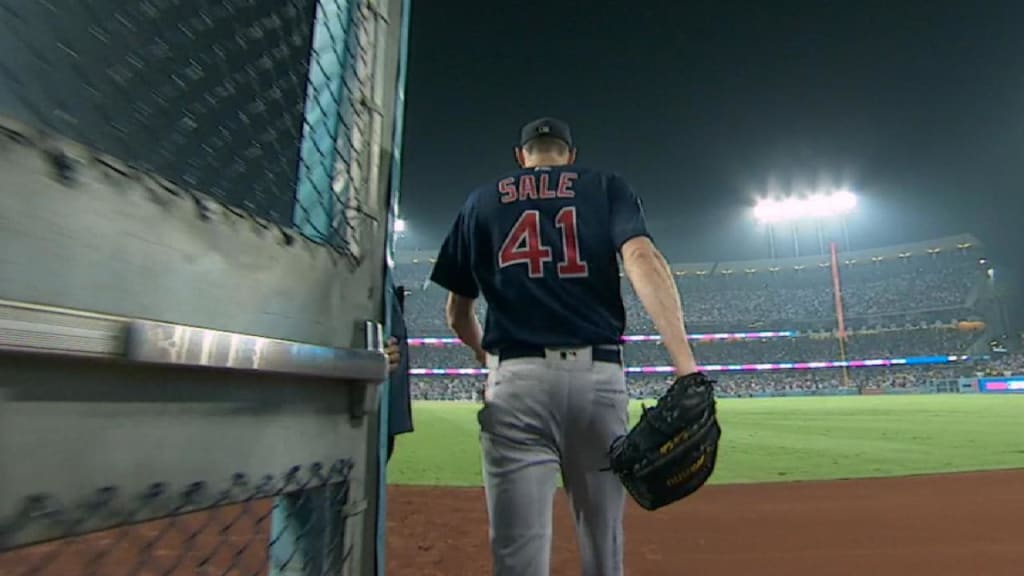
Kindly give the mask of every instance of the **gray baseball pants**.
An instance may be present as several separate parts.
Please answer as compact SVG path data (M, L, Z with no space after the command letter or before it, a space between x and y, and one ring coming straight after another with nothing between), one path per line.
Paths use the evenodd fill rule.
M622 367L616 364L592 361L591 348L546 351L546 358L519 358L498 363L497 358L488 358L489 373L483 408L478 413L494 576L548 576L550 568L553 499L559 471L570 500L576 528L583 576L621 576L623 572L623 528L624 488L614 474L607 470L609 444L628 429L628 396Z

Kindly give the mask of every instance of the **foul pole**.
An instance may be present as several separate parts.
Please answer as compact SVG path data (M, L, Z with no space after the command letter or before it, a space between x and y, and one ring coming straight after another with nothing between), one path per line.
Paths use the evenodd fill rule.
M845 364L846 360L846 353L845 349L846 341L846 331L843 310L836 243L830 241L831 270L835 310L837 321L837 338L839 345L840 359L843 363L842 370L843 387L849 387L849 381L848 368Z

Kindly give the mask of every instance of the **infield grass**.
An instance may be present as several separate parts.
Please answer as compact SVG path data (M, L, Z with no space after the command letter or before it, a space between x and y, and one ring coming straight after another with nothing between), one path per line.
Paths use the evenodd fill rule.
M723 433L719 463L711 483L733 483L891 476L959 471L1024 467L1024 395L908 395L895 396L722 399L718 404ZM413 405L415 433L399 436L388 474L390 483L447 486L481 486L481 472L476 415L479 405L467 402L417 402ZM641 403L631 405L631 421L635 422Z

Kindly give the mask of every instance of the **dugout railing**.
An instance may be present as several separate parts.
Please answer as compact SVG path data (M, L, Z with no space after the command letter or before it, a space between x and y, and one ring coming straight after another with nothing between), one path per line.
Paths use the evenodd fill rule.
M386 254L393 221L403 53L409 0L160 0L0 1L0 574L14 576L94 574L290 574L375 574L381 534L380 395L388 371L382 345L387 322Z

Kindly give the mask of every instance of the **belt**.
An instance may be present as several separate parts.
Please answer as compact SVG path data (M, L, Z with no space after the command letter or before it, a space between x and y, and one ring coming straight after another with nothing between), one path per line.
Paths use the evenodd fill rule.
M545 358L547 354L546 348L540 347L514 346L501 349L498 353L499 362L521 358ZM594 346L592 349L592 359L596 362L602 362L622 365L622 355L621 348L617 347L606 347ZM567 348L566 352L571 351Z

